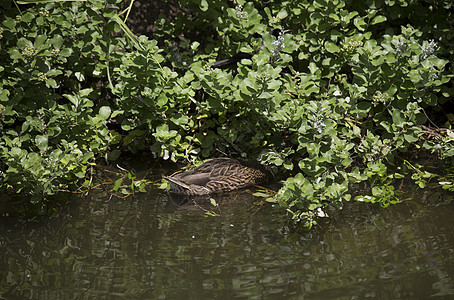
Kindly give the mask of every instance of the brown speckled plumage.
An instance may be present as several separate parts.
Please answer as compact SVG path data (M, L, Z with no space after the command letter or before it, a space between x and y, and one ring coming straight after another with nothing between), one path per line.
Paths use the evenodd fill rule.
M243 162L235 159L227 158L218 158L206 162L193 170L177 174L171 177L165 177L170 183L171 191L179 194L192 195L204 195L213 193L230 191L253 185L265 183L275 177L269 166L253 163Z

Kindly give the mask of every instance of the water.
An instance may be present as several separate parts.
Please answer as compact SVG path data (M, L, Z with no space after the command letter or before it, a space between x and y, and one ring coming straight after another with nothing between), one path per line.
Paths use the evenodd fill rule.
M318 229L307 233L300 233L289 227L282 212L273 208L268 204L260 207L249 193L232 194L226 199L216 198L221 207L218 211L206 203L178 205L179 199L172 199L163 191L153 191L126 199L110 198L104 193L78 198L56 218L39 223L33 222L25 224L3 217L0 238L0 299L268 299L454 299L454 204L436 205L430 203L439 201L439 195L427 192L410 194L411 200L385 209L361 203L351 203L330 221L322 223ZM205 218L203 209L215 212L221 216Z

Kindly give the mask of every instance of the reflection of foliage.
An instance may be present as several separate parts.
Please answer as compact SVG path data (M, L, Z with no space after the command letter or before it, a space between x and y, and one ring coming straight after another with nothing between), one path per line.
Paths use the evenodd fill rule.
M0 122L1 189L32 194L34 203L61 190L73 189L97 158L116 160L126 152L133 153L150 149L156 157L176 161L184 159L190 161L224 154L259 159L291 174L273 200L286 208L293 218L310 227L326 214L327 205L342 207L342 200L349 200L348 187L351 182L370 182L370 194L356 198L386 205L399 201L394 185L398 176L415 172L410 168L403 174L401 153L423 146L427 150L436 152L449 164L454 156L451 139L421 141L422 125L454 95L450 77L453 57L452 12L453 4L449 1L367 1L351 3L347 1L274 1L238 1L234 8L228 1L182 0L185 12L171 20L157 19L154 35L162 44L143 36L137 37L127 27L123 20L132 6L120 13L121 0L83 2L59 2L34 5L19 13L16 6L2 7L0 59L5 62L0 68L3 80L0 87ZM240 52L253 55L242 60L232 69L213 69L208 62ZM451 115L442 115L433 121L450 128ZM415 19L414 11L423 15Z
M7 299L40 298L108 298L118 295L125 298L178 299L184 296L196 299L211 298L246 298L257 295L270 295L280 299L303 295L313 296L334 289L354 298L365 298L375 292L393 299L417 290L424 299L437 292L449 292L452 282L447 282L445 287L434 284L451 277L453 235L451 221L452 210L428 205L417 205L415 201L390 210L364 209L362 205L349 206L337 224L326 224L325 230L295 235L281 215L268 211L251 216L244 206L224 207L222 217L205 219L196 211L186 210L169 213L167 209L167 196L159 194L137 194L132 201L108 201L109 194L101 193L78 199L73 207L44 225L33 224L28 226L14 222L17 227L12 227L4 222L0 234L1 267L0 272L0 294ZM430 193L425 193L421 198L430 200ZM427 282L422 290L420 282Z

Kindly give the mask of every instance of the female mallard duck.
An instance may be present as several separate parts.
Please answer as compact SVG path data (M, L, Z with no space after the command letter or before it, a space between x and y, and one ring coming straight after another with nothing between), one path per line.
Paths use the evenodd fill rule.
M204 195L213 193L230 191L253 185L265 183L274 177L272 170L267 166L254 163L243 162L235 159L227 158L217 158L206 162L193 170L177 174L170 177L164 177L170 182L171 191L179 194L192 195Z

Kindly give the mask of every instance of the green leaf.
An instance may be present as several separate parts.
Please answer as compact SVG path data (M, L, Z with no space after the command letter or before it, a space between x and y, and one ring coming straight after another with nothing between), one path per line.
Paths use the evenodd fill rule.
M421 81L422 80L421 76L418 71L419 70L411 70L408 74L408 75L410 79L413 83L417 83Z
M397 87L393 84L390 85L390 86L384 93L388 94L388 96L393 96L396 92L397 91Z
M49 86L53 88L57 88L58 86L57 82L52 78L48 78L47 80L46 78L46 84Z
M59 54L64 57L67 57L71 56L73 50L70 48L65 48L61 50Z
M403 115L400 110L396 109L393 109L392 114L393 123L397 126L401 128L405 121L405 119Z
M200 45L200 43L196 41L191 44L191 48L192 50L196 50Z
M386 121L382 121L381 123L380 121L380 125L388 132L391 133L393 132L392 127L390 123Z
M358 12L357 11L353 11L349 13L345 16L346 21L348 22L354 17L358 15Z
M43 49L46 41L47 37L46 35L39 35L35 38L34 47L37 50Z
M111 116L111 118L115 118L117 115L121 115L124 114L124 111L122 110L116 110L115 112L114 110Z
M290 170L292 170L294 166L293 167L293 163L285 161L283 165L285 169Z
M63 96L69 100L75 107L78 107L80 103L80 101L79 97L76 96L71 94L63 94Z
M348 157L349 158L345 158L342 162L342 164L345 168L346 167L350 166L353 161L352 159Z
M277 15L277 18L281 19L281 20L287 17L288 15L287 11L285 9L281 10Z
M22 53L16 48L11 48L9 52L11 59L18 59L22 57Z
M363 18L358 16L354 20L354 24L357 28L358 30L363 31L365 30L364 26L367 25Z
M35 16L35 15L30 12L26 12L22 17L22 20L26 21L24 22L29 22L33 20Z
M9 90L5 89L0 89L0 102L4 102L8 101L10 94Z
M99 115L102 119L106 120L110 117L111 113L111 108L107 106L102 106L99 110Z
M63 44L63 40L64 41L62 36L58 34L52 37L51 41L55 49L60 49Z
M94 153L92 152L87 152L83 155L82 160L82 161L84 164L88 163L89 160L93 158L94 158Z
M125 118L122 122L121 126L122 130L127 131L131 131L129 130L133 129L132 123L128 120L126 119Z
M381 15L376 15L378 16L375 16L371 23L371 25L373 25L384 22L388 19L386 17Z
M332 53L336 53L340 51L340 48L335 44L329 41L328 40L325 44L325 48L328 52Z
M240 84L240 88L242 92L248 95L249 94L253 94L257 92L257 86L255 82L249 78L245 78Z
M310 62L309 65L309 69L311 73L311 74L315 74L319 69L315 63L314 62Z
M17 45L20 49L25 49L23 48L29 47L33 48L33 43L29 40L23 37L22 37L18 40Z
M118 191L118 190L121 186L123 179L124 178L120 178L118 179L114 182L113 187L112 186L113 191Z
M404 133L404 137L407 142L412 143L416 142L419 138L418 137L415 133L411 132L409 133Z
M40 151L45 151L47 149L48 145L48 140L47 136L39 135L35 137L35 142L37 146Z
M203 11L207 11L209 6L207 0L201 0L200 3L200 9Z
M82 82L85 80L85 76L84 73L80 72L74 72L74 75L77 79L78 80L81 82Z
M155 102L159 107L163 107L167 104L168 100L167 95L163 94L161 94L155 101Z
M162 124L156 128L156 133L153 134L159 142L166 142L171 139L177 136L178 132L174 130L169 130L169 126L166 124Z
M2 23L4 26L11 30L13 30L16 26L16 22L15 20L10 18L6 18Z
M332 13L328 15L330 16L329 17L335 21L338 22L340 19L338 15L333 13Z
M378 197L382 196L383 192L383 190L381 186L375 186L373 187L372 188L372 195L376 197Z

